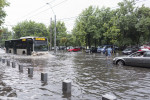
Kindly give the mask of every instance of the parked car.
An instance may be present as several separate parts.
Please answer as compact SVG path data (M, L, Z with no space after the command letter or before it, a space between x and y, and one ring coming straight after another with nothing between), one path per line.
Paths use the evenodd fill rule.
M142 48L142 49L137 50L139 51L150 51L150 50L146 48Z
M97 52L100 53L101 53L101 48L102 50L103 46L98 46L97 48Z
M131 54L131 55L119 57L115 57L113 60L113 63L117 65L121 65L132 66L147 67L150 67L150 51L138 51L136 52Z
M91 49L92 54L93 53L97 53L97 48L93 47Z
M123 50L122 53L123 54L128 55L133 53L139 50L138 48L127 48Z
M85 50L86 53L90 53L88 52L92 53L96 53L97 52L97 48L93 47L90 48Z
M85 52L88 53L92 51L90 49L86 49Z
M114 52L115 53L118 48L117 46L113 45L104 45L102 49L101 48L101 52L106 53L107 50L110 46L112 48L112 52Z
M59 46L59 50L65 50L66 48L66 46Z
M69 49L66 51L71 52L73 51L74 52L80 51L80 48L72 48L74 49Z

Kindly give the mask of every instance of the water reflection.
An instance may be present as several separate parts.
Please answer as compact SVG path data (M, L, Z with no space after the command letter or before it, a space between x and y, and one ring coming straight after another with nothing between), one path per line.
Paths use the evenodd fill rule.
M66 98L67 100L71 100L71 93L62 93L62 98Z

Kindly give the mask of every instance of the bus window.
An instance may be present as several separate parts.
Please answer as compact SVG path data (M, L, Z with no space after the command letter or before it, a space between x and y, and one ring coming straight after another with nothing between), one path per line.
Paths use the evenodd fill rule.
M39 40L37 41L36 39L34 42L34 50L37 51L48 51L48 48L47 41L43 40L45 41Z
M48 47L47 38L41 37L42 38L38 37L25 37L23 38L13 40L9 40L5 41L5 46L7 54L8 53L19 54L23 55L22 54L30 55L35 51L37 51L38 54L38 51L48 51Z

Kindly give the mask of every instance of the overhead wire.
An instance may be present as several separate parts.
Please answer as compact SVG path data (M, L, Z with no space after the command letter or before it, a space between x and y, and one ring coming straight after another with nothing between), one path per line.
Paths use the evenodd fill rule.
M16 19L22 19L28 16L32 15L32 14L37 12L46 6L47 5L44 5L30 12L23 16L19 18ZM53 0L53 1L47 3L52 3L57 0ZM15 19L13 22L16 21Z
M69 0L65 0L61 2L53 6L52 7L50 3L46 3L45 7L47 4L50 4L49 8L46 9L41 11L42 12L39 12L29 17L30 18L31 18L46 11L50 9L52 10L53 14L55 14L53 10L54 7L56 7L61 4Z

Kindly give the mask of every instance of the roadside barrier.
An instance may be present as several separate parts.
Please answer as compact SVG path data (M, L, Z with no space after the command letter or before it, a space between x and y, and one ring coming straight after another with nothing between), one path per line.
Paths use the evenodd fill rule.
M45 83L47 83L47 78L48 74L46 73L41 73L41 81Z
M7 66L10 66L10 60L7 60Z
M33 77L33 68L28 68L28 75L29 77Z
M2 59L2 63L5 63L5 59Z
M23 72L23 66L21 65L19 65L19 72Z
M16 66L15 62L12 62L12 68L15 68L16 67L15 64Z
M64 80L62 83L62 88L63 94L71 94L71 81L67 80Z

